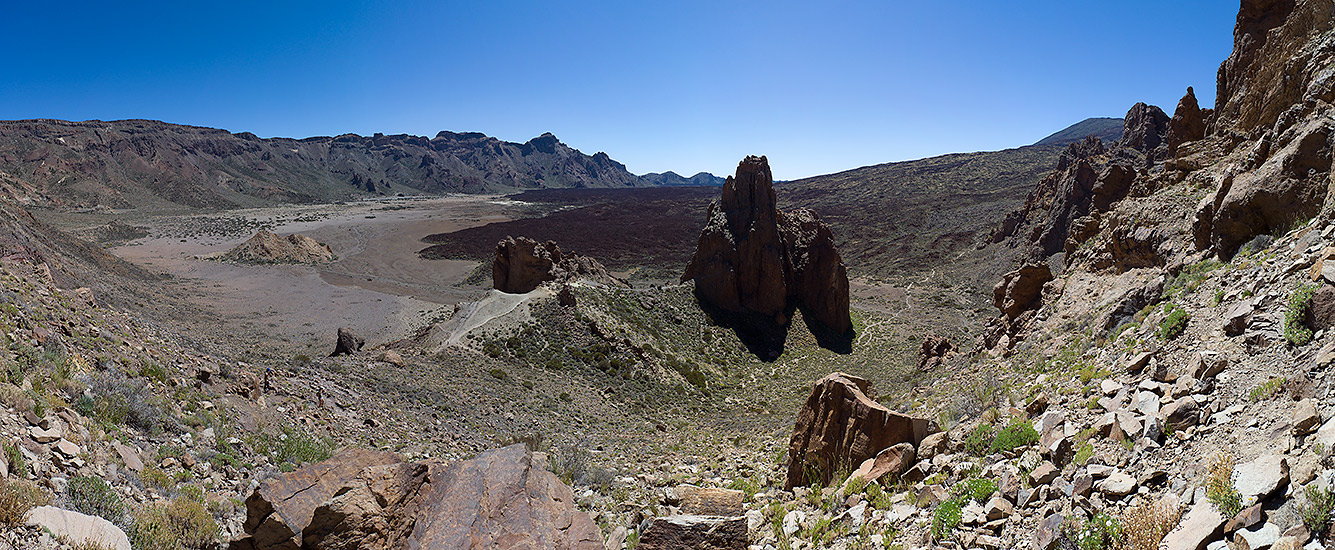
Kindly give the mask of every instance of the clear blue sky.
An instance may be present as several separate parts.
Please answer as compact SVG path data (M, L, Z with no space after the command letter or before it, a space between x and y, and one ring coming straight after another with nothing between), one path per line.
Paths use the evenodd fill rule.
M1121 116L1136 101L1151 102L1170 112L1189 84L1205 106L1213 106L1216 68L1230 51L1237 0L1016 1L686 1L526 2L474 0L465 2L323 2L16 2L6 6L0 32L0 119L52 118L77 120L143 118L289 137L384 132L434 136L438 130L477 131L520 143L548 131L585 153L604 151L636 173L659 171L730 173L744 154L767 154L778 178L787 179L951 152L1000 149L1026 144L1089 116Z

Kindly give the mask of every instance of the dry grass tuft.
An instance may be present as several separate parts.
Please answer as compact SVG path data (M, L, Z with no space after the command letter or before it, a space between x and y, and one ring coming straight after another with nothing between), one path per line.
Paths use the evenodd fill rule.
M1128 509L1122 515L1121 522L1123 538L1121 548L1125 550L1157 550L1164 537L1179 521L1181 513L1180 508L1166 501L1161 500L1153 503L1143 502Z

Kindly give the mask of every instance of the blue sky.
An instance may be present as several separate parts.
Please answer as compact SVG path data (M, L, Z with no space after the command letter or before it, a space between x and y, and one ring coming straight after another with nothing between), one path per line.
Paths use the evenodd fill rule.
M730 173L744 154L767 154L778 178L787 179L951 152L1000 149L1026 144L1089 116L1121 116L1136 100L1157 104L1170 113L1187 86L1194 86L1203 106L1213 106L1216 68L1229 53L1238 2L1213 0L1091 2L1087 1L788 1L426 2L324 2L26 2L7 5L0 32L0 118L116 119L143 118L289 137L385 132L434 136L438 130L477 131L521 143L548 130L585 153L604 151L636 173L659 171Z

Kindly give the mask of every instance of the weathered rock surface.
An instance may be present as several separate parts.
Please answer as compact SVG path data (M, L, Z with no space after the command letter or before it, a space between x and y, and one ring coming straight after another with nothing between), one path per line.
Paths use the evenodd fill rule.
M679 499L682 512L687 515L722 516L737 516L743 514L743 502L746 496L743 491L718 488L704 488L693 485L686 484L675 487L676 498Z
M27 524L38 526L49 531L54 535L82 545L109 550L130 550L131 546L129 538L124 531L106 519L52 506L40 506L29 511L26 517Z
M597 261L589 257L564 253L554 241L540 243L523 236L509 237L497 243L492 265L493 287L499 291L514 294L528 293L547 281L569 282L578 279L583 279L607 286L626 287L626 283L614 277Z
M694 280L699 298L711 306L732 314L758 317L779 326L787 327L789 308L800 307L805 315L837 334L847 333L851 329L847 274L828 226L809 210L801 209L788 213L778 211L767 157L748 156L739 164L735 175L724 183L721 199L711 203L695 252L682 277L682 281Z
M836 470L842 467L850 469L877 455L880 451L901 443L917 445L936 429L928 420L906 416L889 410L867 396L870 386L869 381L843 373L832 373L816 383L805 405L799 413L789 447L789 460L785 488L789 489L816 481L826 485Z
M1159 107L1142 103L1136 103L1128 112L1124 118L1124 130L1120 145L1148 154L1153 152L1162 142L1169 128L1170 119Z
M252 264L305 264L324 263L334 260L334 255L330 247L304 235L294 235L281 236L266 230L259 230L249 240L219 256L220 260Z
M746 520L745 516L731 517L699 516L672 516L654 518L641 537L637 548L648 550L746 550L748 544Z
M946 338L937 336L933 334L929 334L924 337L919 353L919 357L917 367L919 371L927 371L935 369L943 365L947 357L955 349Z
M495 546L574 549L601 549L603 544L600 533L588 515L575 509L572 492L540 464L534 464L532 455L521 444L482 453L471 460L448 463L408 463L392 453L347 449L329 460L265 480L247 500L246 537L232 543L232 548L241 550L378 548L470 548Z
M1179 102L1169 123L1168 133L1166 139L1170 154L1175 154L1181 144L1205 138L1206 126L1205 120L1207 113L1202 113L1192 87L1188 87L1186 94Z
M1046 264L1025 265L1017 270L1006 274L1001 281L994 286L993 291L994 306L1006 316L1012 319L1018 316L1022 312L1037 306L1042 295L1042 289L1044 284L1054 279L1050 269Z
M1228 520L1217 511L1214 505L1202 499L1194 504L1174 529L1167 534L1160 547L1166 550L1204 550L1208 544L1222 538L1224 524Z

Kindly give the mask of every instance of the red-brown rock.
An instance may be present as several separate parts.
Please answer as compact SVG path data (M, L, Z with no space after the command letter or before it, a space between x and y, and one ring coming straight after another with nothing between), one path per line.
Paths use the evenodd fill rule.
M1033 309L1037 306L1041 298L1043 285L1054 278L1049 267L1045 264L1030 264L1003 276L1003 280L997 283L993 290L994 305L1007 318L1013 319L1026 310Z
M601 264L592 258L564 253L554 241L539 243L526 237L508 237L497 244L492 267L494 288L502 292L517 294L530 292L546 281L567 282L581 278L608 286L626 287L625 283L611 275Z
M1200 108L1193 89L1188 86L1186 94L1179 102L1169 123L1169 129L1166 138L1170 154L1175 154L1179 146L1184 143L1203 139L1206 131L1205 115Z
M948 354L954 351L954 347L946 338L937 336L933 334L929 334L924 337L920 350L917 367L919 371L927 371L932 370L944 364Z
M1159 107L1142 103L1136 103L1128 112L1124 118L1124 129L1120 145L1148 154L1154 151L1163 141L1164 137L1168 130L1170 119Z
M849 295L849 284L845 266L834 243L834 238L829 227L813 211L803 208L790 212L781 214L782 225L781 232L790 259L792 287L788 290L796 299L798 307L837 334L843 334L851 330Z
M759 319L768 324L786 329L789 322L787 314L792 308L800 308L809 320L841 336L851 331L847 274L830 229L815 213L805 209L784 213L777 208L771 173L766 156L747 156L738 166L735 176L728 178L723 187L721 199L711 203L695 252L681 279L695 281L695 293L705 304L731 314Z
M248 536L230 544L234 550L323 549L383 548L388 549L450 549L511 547L577 549L602 549L600 533L587 514L575 509L572 491L539 464L533 464L532 456L522 444L483 453L472 460L449 463L407 463L395 454L362 450L346 450L332 459L266 480L247 500L247 518L244 529Z
M870 384L864 379L842 373L833 373L817 382L799 415L790 441L788 470L785 488L789 489L813 482L827 484L835 471L840 469L851 470L883 450L900 443L909 443L916 447L925 437L936 430L930 421L892 412L869 398Z

